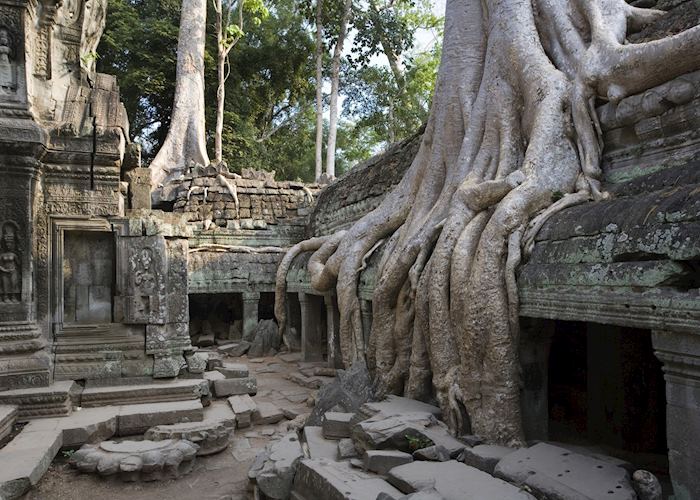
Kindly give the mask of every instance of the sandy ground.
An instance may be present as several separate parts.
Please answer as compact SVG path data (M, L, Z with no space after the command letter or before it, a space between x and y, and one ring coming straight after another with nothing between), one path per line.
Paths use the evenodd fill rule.
M95 475L79 473L68 464L67 454L61 451L35 489L27 493L24 498L28 500L84 500L91 499L128 500L146 499L163 500L239 500L252 498L247 477L248 469L258 451L263 448L272 438L286 432L286 421L277 424L236 429L228 448L219 454L197 458L192 472L176 480L142 483L125 483L115 480L107 480ZM297 363L286 363L278 358L263 358L259 360L250 360L244 358L229 358L225 361L246 363L251 373L257 377L258 393L253 399L257 402L266 401L271 402L282 408L292 409L299 413L310 412L306 400L314 391L287 380L286 375L297 370ZM228 404L224 398L212 404Z

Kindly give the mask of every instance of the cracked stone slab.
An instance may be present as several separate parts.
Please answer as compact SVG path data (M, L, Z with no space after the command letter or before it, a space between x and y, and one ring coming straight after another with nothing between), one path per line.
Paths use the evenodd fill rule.
M226 379L233 378L244 378L249 376L249 370L246 364L238 363L234 363L224 362L221 366L216 368L216 371L220 372Z
M390 470L387 475L388 481L404 493L409 494L433 488L446 500L536 500L533 496L517 487L477 469L456 461L452 460L447 462L438 462L418 461L396 467Z
M541 495L554 500L590 499L633 500L637 497L632 485L628 471L607 461L572 452L564 448L545 443L540 443L529 448L524 448L508 455L499 462L494 471L494 475L519 485L525 485Z
M336 441L324 439L321 427L315 426L305 426L303 432L305 441L309 451L310 458L317 459L323 458L332 460L336 460L338 450Z
M389 495L389 498L398 498L402 496L401 492L382 478L353 468L346 462L336 462L325 459L302 459L295 476L292 492L292 498L299 500L374 500L382 493Z
M168 439L160 441L105 441L95 445L89 444L85 445L71 456L69 463L80 471L87 473L97 473L102 476L114 476L126 482L140 481L150 481L166 479L174 479L188 473L192 470L198 446L186 440Z
M155 426L151 428L145 433L144 438L153 441L161 441L171 439L178 439L190 441L199 447L197 453L198 456L205 456L221 452L228 447L230 437L234 430L235 421L213 420L207 420L200 422L194 422L164 425Z
M256 456L255 461L249 471L248 476L267 497L274 500L284 500L289 498L294 478L299 462L304 456L302 447L296 432L290 432L277 441L268 444L264 450Z
M277 406L272 403L266 402L257 403L257 409L253 412L253 420L256 425L264 425L277 423L285 419L284 413Z

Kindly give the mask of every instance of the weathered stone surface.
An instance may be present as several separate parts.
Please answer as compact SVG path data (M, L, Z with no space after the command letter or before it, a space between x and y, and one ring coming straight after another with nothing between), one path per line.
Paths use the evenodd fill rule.
M13 500L22 496L28 489L37 484L40 479L47 470L54 457L62 446L62 432L58 430L49 430L41 432L26 432L24 430L0 451L0 497L7 500Z
M340 439L338 442L338 457L340 460L354 458L358 456L358 454L352 439L347 438L345 439Z
M479 470L456 461L452 460L447 462L415 462L393 468L388 473L389 482L405 493L411 493L427 489L434 488L441 496L447 500L534 500L533 496L504 481L493 477Z
M356 362L347 370L338 370L336 377L332 382L320 388L316 400L316 404L308 421L309 425L321 425L323 414L335 408L340 408L340 411L352 413L357 412L362 405L371 399L373 394L371 379L365 363L361 360Z
M197 400L209 394L208 384L205 380L197 379L180 379L182 380L154 381L146 384L130 385L89 385L83 390L80 401L82 406L86 408L100 406L181 401L192 400Z
M540 443L529 448L523 448L508 455L499 462L494 471L495 475L518 485L526 485L539 495L556 500L585 499L635 499L636 495L627 471L608 462L572 452L563 448L544 443Z
M154 403L124 406L119 409L117 435L126 436L144 433L149 428L157 425L187 422L200 422L203 418L203 408L200 401L185 401L179 402Z
M252 333L251 337L244 339L252 343L248 352L248 357L258 357L268 355L274 351L276 352L280 347L281 339L276 322L272 320L260 320Z
M441 411L438 407L419 401L395 395L390 395L380 401L371 401L364 404L360 407L357 417L361 420L370 418L380 413L386 416L402 415L408 413L430 413L439 419L441 415Z
M13 425L16 421L18 413L17 406L3 405L0 408L0 442L2 442L5 437L11 433Z
M190 355L185 356L188 371L193 374L199 374L204 373L207 367L208 363L208 354L197 352Z
M365 469L382 475L387 473L388 471L397 466L413 462L413 458L410 454L399 451L391 450L367 450L364 454L364 465Z
M293 498L300 500L375 500L380 493L385 493L394 498L402 496L400 491L381 478L352 468L347 462L336 462L325 459L305 459L300 462L295 478L292 492Z
M439 492L433 488L428 488L430 489L423 490L403 496L397 499L386 494L382 494L378 495L376 500L445 500L443 496Z
M247 365L239 363L223 363L222 366L217 367L216 370L225 376L225 378L243 378L249 376L249 371Z
M444 446L438 445L431 446L419 449L412 453L415 460L436 461L440 462L449 461L451 457L449 452Z
M237 343L228 344L223 346L220 346L216 349L220 352L233 357L238 357L242 356L247 353L251 346L250 342L243 340Z
M497 463L506 456L515 451L513 448L495 445L478 445L472 448L467 447L459 455L458 460L468 465L488 473L492 475Z
M73 401L79 395L81 388L74 381L59 381L47 387L35 387L23 389L14 389L0 392L0 404L18 406L18 421L25 421L35 418L69 415L72 411Z
M235 426L235 420L226 421L224 420L205 420L201 422L194 422L163 425L156 426L148 429L144 435L145 439L153 441L160 441L170 439L183 439L192 442L198 446L197 456L204 456L214 454L222 451L227 448L230 436L233 434Z
M335 441L327 440L323 436L321 427L305 425L303 433L304 439L308 447L310 458L317 459L324 458L333 460L337 460L337 445Z
M352 413L328 412L322 416L322 427L324 438L333 439L350 438L351 433L350 423L355 414Z
M190 472L193 466L198 447L189 441L169 439L160 441L126 441L120 442L106 441L96 445L87 444L73 454L70 459L70 464L82 472L93 473L97 472L100 476L115 476L124 481L149 481L165 479L174 479Z
M253 413L253 420L256 425L264 425L277 423L285 419L283 412L278 407L272 403L266 402L257 403L257 408Z
M230 406L235 415L237 428L249 427L251 424L253 414L257 408L256 404L249 395L245 394L245 395L234 396L227 398Z
M255 377L246 377L242 378L217 380L214 381L214 392L215 396L220 397L235 395L241 395L245 394L254 395L257 393L257 383Z
M447 449L452 458L464 449L464 444L452 437L445 424L437 420L432 413L411 413L389 416L380 413L355 425L352 430L352 437L358 450L377 449L396 449L410 453L419 449L434 445L440 445Z
M257 455L255 461L249 471L248 476L267 497L276 500L283 500L289 498L294 478L299 462L304 456L301 444L295 432L290 432L277 441L267 445L264 451Z

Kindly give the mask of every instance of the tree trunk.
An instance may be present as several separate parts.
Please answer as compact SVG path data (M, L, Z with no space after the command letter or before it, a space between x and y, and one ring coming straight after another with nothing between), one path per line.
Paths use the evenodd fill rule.
M359 220L331 247L319 248L308 263L313 286L321 292L336 287L340 312L340 344L345 365L365 356L381 393L397 393L416 398L436 397L451 428L456 432L477 434L492 442L515 445L524 441L520 415L520 368L518 356L518 295L514 274L521 257L521 241L530 241L544 218L569 205L606 196L600 192L601 137L594 106L596 99L618 100L700 67L700 26L656 42L626 44L627 30L659 17L663 12L634 8L622 0L447 0L444 47L432 107L420 149L403 179L376 209ZM365 353L357 286L362 262L381 243L382 249L372 303L373 317L368 349ZM564 197L552 204L555 193L564 193Z
M326 173L329 179L335 178L335 161L337 130L338 112L338 102L340 61L347 29L350 17L352 4L352 0L345 0L344 4L342 17L337 41L335 47L332 61L331 80L330 112L329 121L329 130L327 146L326 167Z
M155 203L160 201L160 188L170 180L179 176L183 173L188 162L192 161L205 165L209 163L206 149L204 95L204 53L206 30L206 0L183 0L182 5L178 45L175 94L170 127L164 142L150 166Z
M222 161L222 141L224 114L225 90L225 72L226 50L223 44L223 4L222 0L216 0L216 22L217 46L217 75L218 79L217 94L217 107L215 133L214 141L215 151L215 161L218 163Z
M323 0L317 0L316 7L316 52L315 56L316 60L316 131L315 154L315 180L318 181L323 173L323 160L322 156L323 142L323 45L323 19L322 15L323 9Z

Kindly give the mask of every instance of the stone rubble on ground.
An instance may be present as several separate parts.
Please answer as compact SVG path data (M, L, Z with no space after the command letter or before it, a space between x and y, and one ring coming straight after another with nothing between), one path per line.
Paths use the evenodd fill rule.
M256 404L249 395L245 394L245 395L232 396L228 398L230 406L235 415L236 421L236 426L238 429L248 427L251 425L253 414L257 408Z

